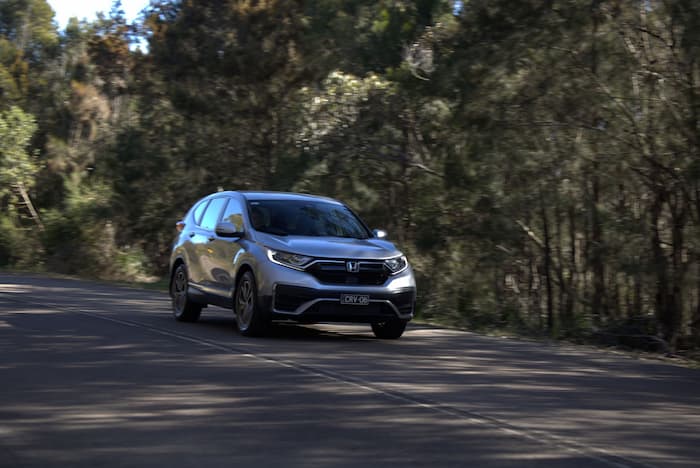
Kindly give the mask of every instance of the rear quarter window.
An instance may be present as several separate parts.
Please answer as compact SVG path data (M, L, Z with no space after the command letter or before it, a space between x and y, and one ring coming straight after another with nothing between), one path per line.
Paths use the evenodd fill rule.
M197 205L193 213L193 217L195 224L199 226L205 209L208 203L208 200L205 200Z

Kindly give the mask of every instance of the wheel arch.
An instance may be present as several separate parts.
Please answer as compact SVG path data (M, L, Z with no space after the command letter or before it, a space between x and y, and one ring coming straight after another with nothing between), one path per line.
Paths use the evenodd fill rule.
M257 284L258 281L253 268L249 263L245 262L239 267L235 277L234 284L234 296L235 294L235 290L238 286L240 279L245 273L245 272L250 271Z
M170 295L172 296L172 285L175 271L177 270L178 266L182 265L186 266L186 262L182 256L178 256L173 262L170 271L168 289Z

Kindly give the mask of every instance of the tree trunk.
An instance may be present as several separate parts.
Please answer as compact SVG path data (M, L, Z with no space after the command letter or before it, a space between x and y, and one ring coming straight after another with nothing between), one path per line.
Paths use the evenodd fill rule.
M684 280L685 280L686 267L683 260L684 242L684 232L687 219L687 213L685 201L683 194L678 194L674 197L676 202L671 205L672 225L672 273L673 271L672 299L670 304L669 315L670 331L668 340L671 350L676 350L679 336L682 331L683 317Z
M537 298L537 293L535 287L536 270L535 265L536 260L531 248L528 248L526 253L528 260L527 291L528 291L528 307L527 314L529 321L535 312L539 318L540 315L539 306L539 302ZM538 325L541 330L541 325L538 319Z
M543 271L545 280L546 292L547 329L547 332L551 335L553 332L554 321L553 310L553 296L551 272L551 244L550 231L545 202L543 193L540 190L541 216L543 225L544 245Z
M691 322L691 330L693 341L695 345L700 347L700 254L696 258L696 275L697 280L696 289L696 305L694 314L693 318Z
M574 300L577 288L577 249L576 244L577 240L576 229L576 218L575 205L570 205L568 214L569 220L569 234L570 252L569 281L567 291L566 302L563 309L563 320L567 328L572 328L574 325Z
M599 164L596 160L593 164L592 185L592 189L590 205L591 219L591 239L592 245L591 254L591 258L593 277L593 288L592 309L594 324L600 326L607 315L606 287L603 230L599 212L600 194L600 185L598 173L599 169Z
M600 182L599 178L600 164L598 160L598 152L596 136L591 141L593 152L593 158L591 180L591 196L589 204L591 223L591 259L593 278L593 288L592 309L593 322L597 326L601 325L606 314L605 265L603 251L604 247L603 240L603 229L599 214L600 194ZM597 45L599 21L599 10L600 0L592 0L590 4L590 10L592 17L591 52L590 71L593 76L598 76L598 50ZM598 116L592 115L591 124L594 129L598 124Z
M23 182L17 182L16 186L22 198L23 202L29 211L32 218L37 225L40 231L44 231L44 226L39 215L34 206L29 195L24 186Z
M670 325L668 318L669 304L669 295L668 262L662 244L661 234L659 226L665 195L662 193L657 193L650 211L651 231L651 247L653 256L654 268L654 272L656 276L656 296L655 300L657 321L661 328L661 332L664 338L668 340L669 335Z
M696 288L697 292L696 305L694 316L691 327L696 345L700 346L700 251L695 253L697 283ZM700 184L696 184L695 197L697 219L700 224Z
M641 272L637 271L634 276L634 297L633 304L632 315L639 318L642 314L642 277Z

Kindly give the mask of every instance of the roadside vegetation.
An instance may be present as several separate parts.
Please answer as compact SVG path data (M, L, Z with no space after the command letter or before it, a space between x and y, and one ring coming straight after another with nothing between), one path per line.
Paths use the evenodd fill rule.
M384 0L152 1L139 20L129 25L118 5L92 23L74 21L58 32L46 0L1 0L0 5L0 265L127 281L164 277L175 224L194 200L219 188L303 191L337 197L352 206L374 227L385 228L411 260L418 277L420 318L479 331L498 330L676 353L700 348L700 4L693 0L469 0Z

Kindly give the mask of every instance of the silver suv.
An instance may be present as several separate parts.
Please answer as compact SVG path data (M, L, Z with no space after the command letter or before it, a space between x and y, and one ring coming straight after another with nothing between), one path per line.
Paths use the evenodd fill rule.
M203 308L210 304L233 309L239 331L244 335L262 335L272 321L290 321L303 323L334 322L370 323L376 337L390 339L400 337L414 312L416 290L413 272L404 255L390 242L384 239L385 233L379 230L372 231L344 204L329 198L290 193L268 192L218 192L199 200L177 225L179 233L173 247L170 262L170 291L175 319L182 321L197 321Z

